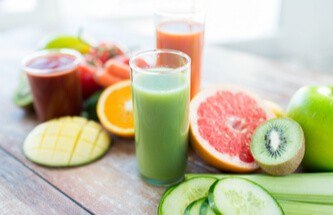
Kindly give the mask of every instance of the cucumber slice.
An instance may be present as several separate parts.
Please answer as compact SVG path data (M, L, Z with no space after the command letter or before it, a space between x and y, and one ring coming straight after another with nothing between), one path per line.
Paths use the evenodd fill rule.
M208 196L208 191L210 187L216 180L214 177L196 177L182 183L171 189L166 191L161 200L159 205L158 212L159 215L167 215L184 214L185 210L188 205L194 201L202 198Z
M216 215L216 213L211 209L209 205L209 202L208 198L205 198L205 199L201 205L200 210L200 215Z
M182 183L180 182L176 184L169 187L163 194L160 200L160 202L159 206L160 208L161 202L163 202L165 198L169 195L170 192L180 184ZM159 208L157 209L159 210Z
M230 177L228 178L222 179L214 183L210 188L208 197L210 206L216 213L221 214L231 215L238 214L247 214L266 215L268 214L273 215L284 214L281 207L275 199L263 188L257 184L247 179L236 177Z
M187 207L184 213L184 215L198 215L200 214L200 210L202 203L208 198L204 197L206 198L202 198L193 202L188 206Z

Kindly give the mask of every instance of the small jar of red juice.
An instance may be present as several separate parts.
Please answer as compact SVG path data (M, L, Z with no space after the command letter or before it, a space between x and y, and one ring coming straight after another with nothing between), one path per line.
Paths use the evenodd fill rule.
M80 53L76 51L68 49L53 49L38 51L26 57L23 61L23 71L26 72L29 81L34 103L34 108L40 121L44 121L62 116L71 115L80 115L82 104L82 99L80 78L80 74L78 70L78 66L82 59L82 57Z

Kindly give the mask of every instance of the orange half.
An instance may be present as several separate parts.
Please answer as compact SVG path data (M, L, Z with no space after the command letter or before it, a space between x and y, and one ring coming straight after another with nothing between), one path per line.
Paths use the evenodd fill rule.
M99 99L97 106L97 114L99 119L101 123L107 130L116 135L124 137L133 137L134 135L133 111L132 106L131 82L128 80L122 81L110 86L104 90Z

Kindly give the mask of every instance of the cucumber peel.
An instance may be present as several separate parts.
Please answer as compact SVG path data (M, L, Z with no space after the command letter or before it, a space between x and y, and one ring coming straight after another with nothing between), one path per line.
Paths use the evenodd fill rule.
M202 203L206 200L206 197L199 199L193 202L189 205L187 207L184 213L184 215L200 215L200 211Z
M207 176L208 177L195 177L168 189L164 194L161 199L158 209L158 215L165 215L184 214L186 207L194 201L202 198L208 196L208 191L210 187L216 180L216 178Z
M216 214L211 208L209 204L209 202L208 198L205 198L205 199L201 205L200 210L200 215L214 215Z

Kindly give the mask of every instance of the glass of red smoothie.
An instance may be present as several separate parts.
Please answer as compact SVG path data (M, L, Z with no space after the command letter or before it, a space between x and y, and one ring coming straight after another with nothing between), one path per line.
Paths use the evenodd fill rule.
M202 63L202 56L204 41L205 11L204 2L203 0L159 0L157 4L155 12L156 40L156 45L158 49L172 49L184 52L191 57L191 99L200 90Z
M71 115L80 115L82 104L82 99L80 78L80 74L78 70L78 66L82 59L82 57L80 53L76 51L68 49L54 49L52 50L46 50L38 51L29 55L23 60L22 67L23 71L26 72L29 82L33 98L35 110L40 121L44 121L62 116Z

